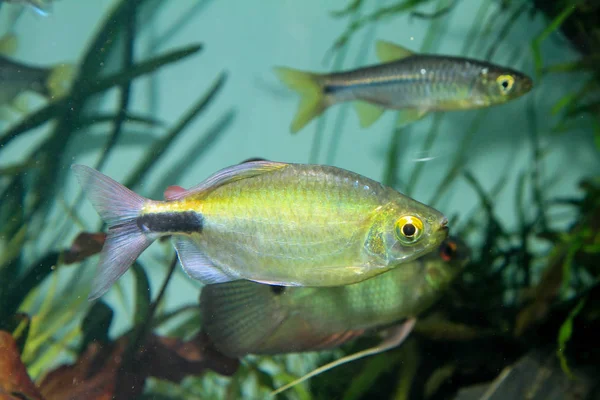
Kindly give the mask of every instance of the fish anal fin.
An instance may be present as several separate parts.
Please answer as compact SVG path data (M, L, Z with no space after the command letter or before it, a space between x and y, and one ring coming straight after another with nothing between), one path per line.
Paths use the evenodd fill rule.
M228 275L212 263L202 252L192 239L187 237L178 236L173 238L173 243L183 269L187 275L206 284L220 283L235 280L235 278Z
M286 314L280 306L277 293L268 285L261 284L244 280L239 280L231 282L205 286L202 290L200 301L200 309L202 314L203 328L210 338L213 345L221 352L231 357L239 357L256 352L264 341L269 339L286 319Z
M361 128L365 128L368 127L375 123L382 115L385 111L384 107L370 103L362 101L356 101L354 104L355 110L358 116Z
M192 195L200 196L208 194L211 191L223 185L243 179L278 170L285 167L290 164L285 163L266 161L255 161L251 162L247 162L228 167L221 170L211 176L201 183L187 190L183 191L178 190L169 194L168 201L179 200Z
M379 40L376 44L376 49L377 57L383 62L390 62L400 60L414 55L415 53L403 47L393 43L387 41Z
M416 318L412 318L399 325L389 329L385 339L382 342L375 346L341 358L318 368L298 379L277 389L270 393L272 397L312 377L343 364L365 357L381 353L391 349L397 347L403 343L413 329L416 322Z
M428 111L423 109L409 108L411 109L403 109L398 111L398 115L396 124L398 128L399 127L405 126L417 121L423 118L427 115Z

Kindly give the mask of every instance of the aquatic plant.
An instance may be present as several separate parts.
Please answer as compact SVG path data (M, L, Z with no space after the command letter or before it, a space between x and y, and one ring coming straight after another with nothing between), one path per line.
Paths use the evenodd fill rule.
M44 375L66 355L79 360L77 365L90 362L90 358L121 360L122 364L111 366L105 373L113 375L128 368L141 349L149 346L160 352L160 345L165 346L162 357L168 357L184 344L154 337L150 333L157 325L190 309L186 307L167 315L161 309L164 290L152 301L144 268L139 263L135 268L138 286L135 320L130 332L120 340L107 340L112 311L105 303L95 303L85 318L86 303L79 283L83 271L68 271L68 265L82 262L100 249L104 240L103 234L80 233L83 226L76 213L81 197L70 205L64 204L61 187L65 169L71 162L71 151L78 137L85 136L90 128L101 124L108 127L96 164L100 169L121 140L128 137L131 124L141 124L157 129L163 124L151 117L130 111L130 100L133 95L132 82L202 51L202 45L196 44L137 61L135 46L143 27L139 18L149 18L160 9L160 2L153 0L125 0L115 5L81 57L77 75L67 96L52 101L0 133L0 154L11 151L13 142L31 136L37 128L47 128L47 132L30 153L16 164L2 169L0 187L0 244L2 250L0 258L0 331L12 332L30 374L34 379ZM127 184L134 187L166 153L174 140L184 132L191 122L204 113L225 84L226 74L222 73L214 81L213 85L184 113L179 122L155 139L145 141L146 154L134 167ZM230 110L206 135L202 136L196 149L196 156L207 150L225 129L234 114ZM60 385L63 394L49 394L41 387L44 398L70 398L69 390L58 382L78 380L77 375L67 377L56 371L43 381L49 385ZM179 365L180 379L188 374L197 373L207 365L184 357ZM115 112L107 112L103 98L107 91L117 87L119 96ZM59 246L64 246L64 238L79 233L72 246L62 251L55 250ZM144 376L136 376L134 380L141 389L147 375L161 375L155 371L147 371ZM0 378L0 389L18 397L19 389L3 387L4 381ZM55 206L67 217L57 223ZM67 287L58 283L59 274L63 279L71 274ZM32 259L28 251L33 245L40 256ZM173 271L172 266L165 281L165 286ZM79 351L73 348L76 342L80 343ZM121 398L130 398L125 391Z
M589 128L589 115L599 144L597 8L591 1L521 1L482 2L459 54L491 59L510 36L517 22L545 15L545 27L531 38L526 56L532 58L537 87L565 73L584 78L588 83L574 89L551 109L537 109L532 99L523 110L529 122L526 138L527 165L510 165L491 182L485 182L470 162L475 139L486 131L486 120L494 111L478 111L466 120L458 152L450 154L437 182L426 180L427 162L405 163L411 132L423 127L394 128L381 158L386 158L381 180L411 196L425 186L434 188L423 201L437 208L459 189L478 199L477 208L461 210L452 218L453 232L468 240L473 250L472 264L440 303L419 320L410 339L399 348L333 369L278 396L297 399L363 398L428 399L480 399L483 391L505 399L508 383L538 399L548 390L580 390L584 395L594 390L594 367L600 360L594 336L599 327L600 236L599 231L600 171L591 168L578 193L551 194L557 177L546 162L553 149L537 125L538 115L562 115L554 130L568 133L573 127ZM172 127L130 107L136 81L202 52L200 43L138 60L142 17L149 22L165 3L155 0L122 0L115 5L81 57L79 73L68 96L51 102L0 133L0 158L18 141L46 129L41 141L19 161L0 170L0 390L0 398L63 399L83 392L153 399L262 398L320 365L379 343L378 337L366 336L332 351L271 357L248 356L238 363L213 351L202 334L196 299L173 310L165 310L165 294L175 268L172 251L164 252L164 279L154 292L143 262L134 265L132 289L117 285L116 292L131 322L124 331L112 336L117 309L102 300L91 306L84 301L87 294L88 258L100 250L104 237L99 228L89 229L78 217L81 196L68 204L62 197L66 171L81 137L99 126L106 127L95 164L100 170L137 125L152 132L135 140L145 155L134 163L124 185L138 187L192 122L207 111L226 83L226 73L221 74ZM359 40L361 45L352 63L357 66L373 46L376 25L408 16L431 25L420 51L436 52L460 1L407 0L377 3L370 12L366 0L352 0L345 9L331 13L333 20L348 19L348 27L333 45L331 70L341 69L347 61L350 41ZM349 109L341 108L330 126L326 115L318 120L309 161L334 164L344 136L341 127ZM183 174L190 159L203 156L236 115L230 109L148 191L160 192ZM543 46L560 31L580 53L576 61L548 65ZM429 156L440 140L447 115L433 117L418 151ZM118 101L107 105L105 94L116 88ZM502 195L513 203L508 212L501 202ZM578 378L560 389L552 385L568 381L571 376ZM516 216L516 225L506 221L507 212ZM514 61L524 56L516 47ZM134 293L131 308L126 293ZM102 366L91 373L91 364Z

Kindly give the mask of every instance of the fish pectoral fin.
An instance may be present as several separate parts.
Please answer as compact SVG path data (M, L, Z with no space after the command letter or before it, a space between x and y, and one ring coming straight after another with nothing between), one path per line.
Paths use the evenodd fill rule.
M183 269L192 279L198 280L206 284L212 284L232 281L236 279L232 277L221 270L210 261L190 238L184 237L174 237L172 241Z
M168 201L178 200L193 195L205 195L217 188L226 184L277 170L287 166L290 164L270 161L254 161L252 162L247 162L225 168L214 174L198 185L187 190L176 193L169 193Z
M417 319L411 318L405 322L390 329L382 342L375 346L341 358L318 368L300 378L281 387L271 393L272 397L312 377L343 364L365 357L378 354L397 347L403 343L413 329Z
M381 107L381 106L362 101L358 101L354 103L355 109L359 119L360 125L363 128L369 127L378 120L385 111L385 108Z
M232 357L239 357L257 352L262 349L261 344L269 339L286 319L286 314L280 305L279 292L273 290L271 286L244 280L238 280L231 282L205 286L202 290L200 300L200 308L202 316L203 329L209 336L214 346L222 353Z
M428 111L423 109L403 109L398 112L397 123L396 122L397 127L401 127L409 124L421 119L426 115L427 115Z
M16 35L12 33L8 33L0 38L0 54L7 56L11 56L15 53L17 49L18 43Z
M393 43L387 41L379 40L376 44L376 53L378 58L383 62L390 62L400 60L414 55L415 53L403 47Z

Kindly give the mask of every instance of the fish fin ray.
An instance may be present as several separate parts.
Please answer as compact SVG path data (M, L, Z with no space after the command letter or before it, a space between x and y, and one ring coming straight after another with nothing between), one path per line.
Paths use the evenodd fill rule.
M173 243L183 269L190 278L201 281L206 284L212 284L233 281L235 278L228 275L213 264L211 260L206 257L191 238L183 237L173 237Z
M279 79L289 88L297 92L301 96L299 106L291 125L291 132L295 133L299 131L313 119L321 114L327 108L328 104L327 97L325 96L321 82L322 75L283 67L276 67L274 70Z
M201 290L200 305L204 329L217 349L228 356L239 357L256 351L258 345L267 339L279 327L286 317L279 304L277 296L273 291L271 286L243 280L206 286Z
M396 122L397 127L401 127L417 121L425 117L429 112L426 110L412 108L408 109L403 109L398 111L397 124Z
M379 40L376 44L376 53L378 58L383 62L391 62L400 60L414 55L414 52L396 44L383 40Z
M358 116L361 128L365 128L368 127L375 123L383 114L385 112L385 108L381 107L381 106L362 101L355 101L354 104L355 110Z
M239 164L225 168L214 174L201 183L185 191L182 191L169 196L168 201L178 200L193 195L205 195L218 187L235 181L255 176L280 169L288 165L287 163L283 163L267 161L253 161Z
M292 382L291 382L281 387L270 393L272 397L292 387L326 371L349 362L369 356L381 353L401 345L406 339L414 327L417 319L411 318L402 324L394 327L386 338L382 342L375 346L341 358L318 368Z
M105 243L101 252L95 276L92 283L92 290L88 296L88 300L92 301L100 297L107 292L114 283L124 274L140 255L155 239L145 235L138 227L135 220L130 220L122 225L113 229L109 229Z
M93 300L103 295L118 278L123 275L139 255L154 241L155 237L146 235L137 224L137 218L148 200L128 189L124 186L99 172L89 167L81 165L72 165L72 169L85 194L103 220L107 223L108 227L107 239L100 254L100 259L92 286L92 291L87 299Z

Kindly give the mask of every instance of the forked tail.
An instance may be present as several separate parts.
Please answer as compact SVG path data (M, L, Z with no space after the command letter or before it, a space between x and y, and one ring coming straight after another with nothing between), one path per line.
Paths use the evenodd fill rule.
M322 75L301 71L283 67L278 67L273 70L279 78L286 86L300 94L300 103L296 114L291 125L291 132L294 133L298 132L314 118L320 115L328 106L328 99L323 90L321 79Z
M158 236L144 232L138 224L138 219L143 207L149 200L138 195L112 179L89 167L81 165L73 165L72 168L85 194L101 217L108 225L107 237L100 255L100 259L92 286L92 291L88 297L89 300L94 300L100 297L122 276L138 257Z

